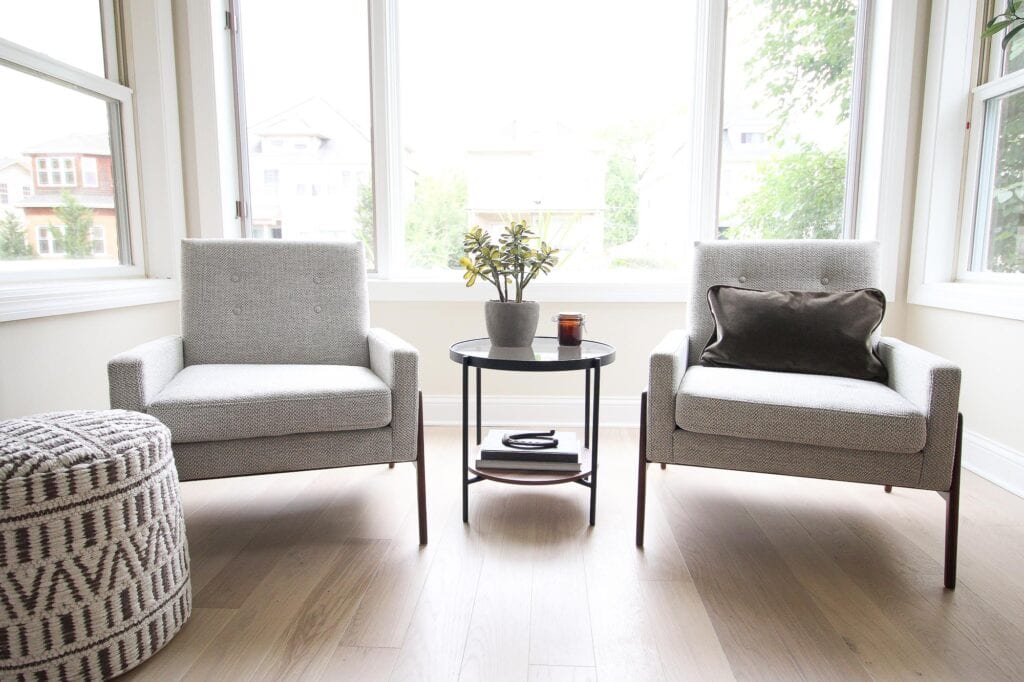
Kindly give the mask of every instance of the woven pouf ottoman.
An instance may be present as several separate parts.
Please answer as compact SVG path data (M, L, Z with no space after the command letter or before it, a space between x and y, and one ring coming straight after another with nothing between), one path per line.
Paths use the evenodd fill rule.
M191 593L185 529L169 430L153 417L127 410L52 413L0 422L0 680L108 679L139 665L170 640L191 614Z

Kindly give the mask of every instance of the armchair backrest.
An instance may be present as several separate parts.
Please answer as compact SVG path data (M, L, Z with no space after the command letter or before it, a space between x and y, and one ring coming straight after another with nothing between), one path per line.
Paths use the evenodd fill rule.
M182 242L182 332L185 364L331 364L369 366L368 339L369 316L364 258L361 244L243 239L189 239Z
M763 290L841 291L879 286L878 242L851 240L781 240L735 241L721 241L696 242L689 307L689 344L688 365L697 364L715 326L706 297L709 287L719 284Z

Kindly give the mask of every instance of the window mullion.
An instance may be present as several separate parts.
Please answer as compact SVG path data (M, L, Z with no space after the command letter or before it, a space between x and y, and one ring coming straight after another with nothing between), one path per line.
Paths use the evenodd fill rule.
M717 238L722 131L723 90L725 63L727 0L703 0L699 5L694 30L695 66L693 100L694 104L691 132L691 147L693 151L691 159L689 234L692 241Z
M379 277L387 278L394 272L396 263L402 262L403 228L400 200L402 162L399 123L398 80L398 49L397 0L368 0L371 100L371 141L376 256L376 272Z
M0 39L0 63L33 76L37 76L88 94L97 95L106 99L127 102L131 97L131 90L127 87L87 71L75 67L1 38Z
M236 0L228 0L228 9L225 28L229 33L230 39L231 61L233 77L234 117L236 137L236 150L237 186L238 198L236 202L236 217L240 222L240 231L242 236L251 237L253 233L252 226L252 203L249 174L248 130L247 125L243 58L240 27L239 4Z
M853 72L850 112L850 125L846 171L846 183L843 216L842 237L848 239L857 238L857 215L859 207L861 158L863 153L865 112L867 85L868 56L871 51L870 46L873 4L872 0L862 0L857 13L857 24L855 30Z

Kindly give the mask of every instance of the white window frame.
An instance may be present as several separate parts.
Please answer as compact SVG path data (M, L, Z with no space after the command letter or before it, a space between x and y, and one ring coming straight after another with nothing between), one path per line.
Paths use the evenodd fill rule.
M906 170L911 156L886 134L884 142L872 141L871 134L883 137L877 123L898 123L913 92L912 57L917 34L917 18L924 10L923 0L872 0L863 2L864 39L858 41L859 82L853 85L864 93L864 112L852 111L844 237L880 240L883 244L883 287L890 296L895 295L903 215L911 212L903 195L913 182ZM375 222L389 229L376 229L377 271L368 273L371 299L404 301L479 300L479 291L468 290L454 272L409 276L393 271L404 243L400 190L400 155L397 12L399 0L368 0L369 11L372 162ZM697 22L683 30L694 47L696 58L693 103L691 179L689 213L680 217L680 227L688 232L690 241L716 238L722 128L722 102L727 0L699 0ZM531 288L531 295L541 301L686 301L689 293L688 274L681 271L669 281L636 272L632 281L570 282L537 281ZM238 104L244 101L240 80L241 54L237 19L230 32L237 71L232 83L237 121L245 121ZM230 164L238 175L239 187L249 180L243 170L247 160L221 156L220 164ZM895 61L905 57L906 29L912 33L907 61ZM237 0L225 0L227 8L237 17ZM247 192L242 192L237 204L246 213ZM247 146L238 142L235 152L244 157ZM875 63L879 56L893 59L892 65ZM867 133L857 136L863 115ZM244 126L236 125L236 139L240 139ZM899 188L899 196L890 196L889 187ZM880 112L872 124L871 108ZM247 234L244 217L239 231ZM895 203L880 205L889 198Z
M907 301L912 304L1024 320L1024 278L1014 274L970 272L968 268L977 197L985 102L1005 87L1018 88L1024 79L1020 73L979 85L989 74L987 40L980 36L990 8L989 3L966 3L955 0L934 0L929 35L918 179ZM997 35L991 49L1002 51Z
M138 182L139 169L135 135L135 116L132 90L118 82L119 64L116 60L105 65L112 78L105 78L0 38L0 65L94 97L108 104L108 114L111 124L111 154L115 167L124 166L121 174L124 179L120 193L118 207L121 265L105 267L85 268L58 267L28 272L0 273L0 284L14 282L36 282L83 278L136 277L145 275L144 256ZM43 187L76 187L78 176L73 156L53 155L37 157L34 170L37 185ZM40 164L46 165L47 183L39 183ZM113 3L109 1L100 3L104 13L114 13ZM74 182L69 184L66 179L68 161ZM60 174L61 184L51 183L54 171ZM58 162L56 171L51 167L54 159Z
M138 3L119 0L95 0L99 2L107 78L90 73L0 38L0 63L48 80L86 91L117 105L119 130L112 135L112 144L123 144L123 168L114 171L123 174L126 199L122 204L129 217L121 223L128 227L129 239L121 242L129 251L132 265L55 270L50 272L0 276L0 322L169 301L179 299L180 240L184 235L185 213L171 0ZM145 206L138 200L144 190L146 195Z
M999 43L1001 36L995 36L985 55L990 63L990 67L984 70L995 77L973 88L971 95L970 131L969 135L961 229L958 257L957 280L967 282L1024 284L1024 273L996 273L979 271L970 269L977 247L975 243L981 230L978 224L979 214L982 210L982 201L989 202L988 189L983 189L982 184L985 180L981 163L986 151L987 135L996 131L988 131L987 111L988 103L1004 95L1024 92L1024 68L1006 76L996 76L993 72L998 73L1000 59L993 58L992 53L996 51L1002 55Z

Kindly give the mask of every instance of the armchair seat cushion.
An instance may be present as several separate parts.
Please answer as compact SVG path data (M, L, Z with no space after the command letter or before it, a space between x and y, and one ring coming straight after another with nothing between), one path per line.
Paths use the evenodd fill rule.
M924 449L926 437L926 417L919 408L886 385L877 382L840 377L699 366L692 366L686 370L676 396L676 423L683 430L705 434L796 443L835 448L896 453L918 453Z
M170 428L173 442L185 443L310 433L382 428L391 422L391 394L388 386L367 367L331 365L201 364L184 367L150 403L146 410Z

